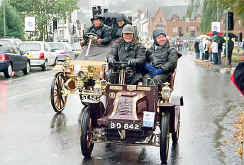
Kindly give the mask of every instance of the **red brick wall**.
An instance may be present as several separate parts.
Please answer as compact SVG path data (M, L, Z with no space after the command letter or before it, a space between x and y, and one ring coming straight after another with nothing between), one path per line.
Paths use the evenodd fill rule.
M158 10L153 18L149 19L149 35L152 36L152 33L154 29L161 28L156 26L159 24L160 24L160 17L162 21L164 26L162 28L166 31L167 35L171 37L178 36L178 29L176 33L173 31L176 26L177 30L179 26L180 27L181 27L183 35L184 34L190 35L190 29L189 27L192 26L197 30L199 28L200 22L201 21L200 17L197 17L197 18L193 20L189 20L189 22L185 22L184 19L179 19L179 17L178 16L174 16L170 19L172 20L167 20L163 13L161 9L158 9ZM199 35L199 32L196 31L196 35ZM188 26L189 31L187 32L186 33L187 28Z

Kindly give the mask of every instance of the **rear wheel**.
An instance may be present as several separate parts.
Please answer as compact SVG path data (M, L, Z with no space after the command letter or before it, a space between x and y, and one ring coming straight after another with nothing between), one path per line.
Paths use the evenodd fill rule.
M179 144L178 143L180 128L180 112L178 118L177 128L176 132L172 133L172 137L173 145Z
M51 94L50 92L51 99L51 103L53 108L55 112L61 112L63 111L67 101L67 96L64 96L62 92L63 87L65 82L65 78L63 73L62 72L58 72L55 76L52 82L51 87Z
M161 127L160 142L160 154L161 162L163 163L167 163L168 154L169 146L169 113L166 113L162 115L161 123Z
M46 60L42 66L41 65L42 71L46 71L47 69L47 62Z
M12 77L13 73L12 65L10 64L9 63L7 70L4 71L4 75L7 79L8 78Z
M24 70L23 71L23 72L26 76L30 71L30 64L27 60L26 65L26 66Z
M88 107L85 107L84 111L82 115L81 122L81 132L80 141L81 149L82 153L85 158L90 158L91 156L92 151L94 146L94 143L91 141L92 139L93 124L92 119L90 113L88 109Z

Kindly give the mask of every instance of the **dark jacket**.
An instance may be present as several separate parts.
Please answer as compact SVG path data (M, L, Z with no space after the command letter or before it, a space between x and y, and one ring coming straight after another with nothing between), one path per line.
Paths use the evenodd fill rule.
M194 45L195 52L199 53L200 51L199 42L195 42Z
M169 47L169 43L168 40L164 46L157 46L154 42L154 45L148 50L147 51L147 62L151 64L155 67L159 69L161 68L165 74L173 72L177 65L177 61L179 57L176 49L172 48Z
M116 39L120 37L121 37L122 31L123 28L125 24L121 27L117 27L119 26L114 27L113 31L112 32L112 39Z
M94 27L93 25L88 29L87 33L94 33L98 35L96 36L100 37L98 38L102 40L102 44L104 44L104 45L109 43L112 39L111 35L112 29L108 26L104 24L102 24L102 25L98 27ZM89 39L84 40L87 42L88 40Z
M121 39L117 41L112 45L112 47L109 59L110 58L112 58L116 61L123 62L127 62L131 59L135 59L136 63L136 71L139 72L140 68L143 67L146 57L146 53L145 49L141 44L137 43L134 41L131 43L127 43L122 39Z

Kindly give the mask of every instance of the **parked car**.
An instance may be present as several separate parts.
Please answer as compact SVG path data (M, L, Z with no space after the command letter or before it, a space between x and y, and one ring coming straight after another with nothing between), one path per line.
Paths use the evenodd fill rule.
M28 74L30 71L30 60L25 56L21 55L19 51L16 48L9 44L5 42L0 41L0 72L3 72L5 77L8 78L10 78L13 74L13 72L22 71L23 71L24 74Z
M79 54L72 50L72 46L69 43L65 42L49 42L49 44L51 48L52 52L56 53L55 54L56 63L61 61L65 61L66 57L71 57L72 59L76 58Z
M23 42L19 39L17 38L1 38L0 41L7 42L13 46L13 47L18 48L19 44Z
M49 44L45 42L37 41L25 41L27 42L22 42L19 46L21 53L28 57L29 60L30 58L30 63L31 67L40 67L42 68L42 72L46 70L48 65L54 65L55 63L55 56L53 52L51 52L51 48Z

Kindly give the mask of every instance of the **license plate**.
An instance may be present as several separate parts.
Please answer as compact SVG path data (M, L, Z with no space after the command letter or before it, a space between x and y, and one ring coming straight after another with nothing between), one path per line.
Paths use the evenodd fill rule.
M109 122L109 128L112 129L117 129L132 130L139 130L141 128L141 124L135 123L128 123L116 122L113 121Z

